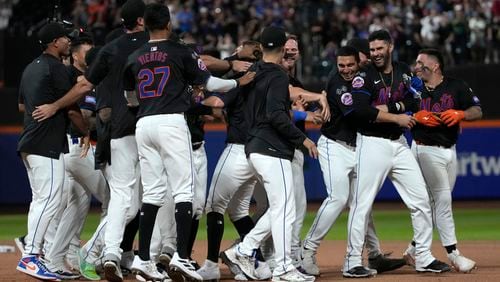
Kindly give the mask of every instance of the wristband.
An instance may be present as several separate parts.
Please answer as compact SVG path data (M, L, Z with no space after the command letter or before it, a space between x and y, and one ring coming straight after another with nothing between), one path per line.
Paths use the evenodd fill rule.
M293 122L302 121L306 120L307 116L307 112L293 110L293 116L292 118Z

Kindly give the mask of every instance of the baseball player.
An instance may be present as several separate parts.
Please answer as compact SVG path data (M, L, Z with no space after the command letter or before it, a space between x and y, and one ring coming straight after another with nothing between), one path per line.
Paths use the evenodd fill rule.
M412 129L413 140L412 149L426 182L433 214L433 220L440 236L441 241L446 251L451 264L458 272L469 272L477 265L474 261L463 256L457 248L457 239L455 233L455 226L452 213L452 192L456 179L457 162L455 145L460 131L460 120L466 120L470 121L480 119L482 115L480 101L466 84L462 81L443 75L444 63L442 55L437 49L424 49L419 52L416 62L415 72L424 82L420 110L416 115L418 124ZM415 242L411 243L405 253L405 257L414 265L415 253Z
M295 63L300 59L300 54L297 37L293 35L289 35L284 47L285 54L281 63L289 77L290 100L294 102L293 106L298 104L297 100L303 101L307 103L318 103L321 111L321 119L329 120L330 111L327 100L325 95L310 92L305 90L302 84L295 76ZM293 232L291 250L294 267L301 267L300 238L300 232L302 228L304 216L306 215L307 202L304 183L304 176L303 169L304 159L303 148L295 148L294 156L292 163L296 213L296 219L293 225ZM257 202L257 210L254 215L254 218L260 218L267 209L268 203L264 189L254 189L254 197ZM305 119L307 119L305 109L300 109L303 112L295 114L302 116L303 120L297 120L295 124L305 135ZM263 246L264 252L272 246L272 238L268 238ZM315 116L309 116L312 120ZM271 260L271 267L273 265Z
M140 180L139 157L137 151L137 145L134 135L135 131L136 113L128 107L123 93L122 78L122 69L126 61L127 56L147 41L149 36L144 32L143 16L145 5L142 0L129 0L122 6L121 15L127 32L123 35L105 45L98 54L96 60L85 74L83 79L78 82L68 94L54 103L41 106L32 115L38 120L43 120L50 116L55 109L77 100L85 93L89 91L95 86L101 84L106 87L102 91L108 92L103 95L109 98L108 111L100 111L99 116L110 128L110 155L109 162L105 168L105 176L109 183L110 189L110 200L108 208L108 220L105 233L104 266L105 278L111 281L122 281L123 277L120 268L120 263L122 252L120 245L123 240L125 225L136 217L139 208ZM102 140L97 140L99 145Z
M249 130L248 137L245 147L245 153L260 182L264 185L269 201L269 206L267 220L262 220L266 215L258 221L253 230L271 230L275 248L275 259L277 266L273 272L273 281L314 281L314 277L303 275L293 266L291 256L291 238L292 226L295 219L295 201L293 191L293 183L291 162L294 154L294 148L302 143L313 157L318 156L315 144L292 124L289 113L290 107L290 100L288 88L289 81L287 75L279 65L284 55L284 47L287 38L283 30L275 27L266 27L261 34L261 43L263 47L263 61L256 63L257 74L254 83L247 90L245 115ZM248 241L248 235L242 242L222 253L232 263L238 266L249 277L255 279L255 260L253 256L254 244ZM271 227L271 216L274 222Z
M190 105L190 96L186 94L187 85L205 85L208 91L226 91L251 81L252 75L247 75L238 80L224 80L212 77L197 54L186 46L168 39L171 33L170 14L167 6L155 3L147 6L144 15L144 20L150 34L150 41L131 55L128 59L124 74L125 89L130 91L135 90L138 104L138 119L136 127L136 138L140 156L142 180L144 190L141 211L139 246L139 255L135 257L132 269L143 277L152 280L164 279L150 259L150 242L157 211L162 206L167 187L171 187L175 203L175 213L177 233L177 249L172 258L169 265L174 272L189 279L202 280L195 270L189 258L188 248L191 225L182 223L192 222L193 212L192 202L193 198L193 172L191 138L184 115ZM171 277L178 280L183 277ZM133 96L127 93L128 98Z
M109 189L102 173L94 169L93 147L90 153L84 158L79 157L81 153L80 140L81 134L70 126L68 137L69 153L65 154L66 184L63 193L63 203L67 203L60 206L59 220L54 221L53 228L57 229L51 245L45 257L49 260L48 267L55 272L60 272L62 277L66 273L68 279L79 277L66 269L63 257L76 257L74 264L78 268L78 252L80 245L80 235L90 204L91 196L94 195L103 205L103 216L105 216L109 199ZM85 56L92 46L92 37L85 33L81 33L71 44L71 56L73 64L68 68L72 85L76 84L78 77L82 75L86 68ZM79 103L80 110L89 122L89 126L95 128L95 124L92 120L92 116L95 111L95 93L91 90ZM90 137L95 140L95 131ZM96 274L90 271L89 277ZM99 276L93 276L94 280ZM70 242L73 247L70 249Z
M322 134L318 141L319 160L328 196L323 202L308 233L304 239L302 253L302 267L308 274L315 275L320 274L316 261L315 255L320 243L338 217L347 205L351 194L351 188L356 179L356 158L355 154L356 142L357 123L350 113L353 109L352 88L352 81L358 72L361 61L359 57L359 51L352 47L341 47L337 53L337 71L330 78L327 84L326 89L332 115L331 121L324 123L321 129ZM365 244L368 250L369 267L378 273L395 269L401 267L407 263L402 259L393 259L385 257L380 250L378 239L375 235L373 240L366 240ZM373 221L370 213L368 229L374 229ZM374 230L370 233L375 234Z
M62 56L68 56L70 49L70 37L76 35L58 23L50 23L42 27L37 35L44 52L29 64L24 70L21 81L19 98L20 104L24 104L24 128L21 134L17 149L25 164L32 191L32 199L28 216L28 232L25 239L26 246L16 269L33 277L44 280L55 280L60 279L57 273L51 272L47 267L42 257L43 242L47 229L59 206L64 179L65 168L63 154L68 152L68 146L65 132L67 124L66 108L56 112L53 118L38 123L32 116L33 111L40 105L53 102L64 95L71 87L69 74L61 61ZM88 127L85 123L76 105L69 109L74 112L68 115L80 132L84 133L86 142L81 155L85 155L89 145L88 140Z
M361 134L357 142L356 156L357 160L357 181L353 191L348 223L348 244L343 273L344 277L365 277L371 275L371 271L363 266L361 257L366 231L366 221L371 210L375 197L387 176L392 180L399 194L410 210L412 217L412 222L417 249L416 268L418 272L434 272L438 273L451 270L448 265L434 258L431 253L430 248L432 241L432 222L430 205L423 178L416 161L402 135L404 128L411 128L414 124L414 120L408 115L405 119L403 113L408 111L415 112L418 107L418 98L408 92L403 82L403 74L410 75L409 67L403 64L392 61L391 54L393 47L392 39L387 31L381 30L372 33L369 38L371 57L374 67L369 69L365 75L357 75L352 82L352 88L353 104L361 109L357 112L367 116L368 120L380 122L370 122L362 124L358 127ZM396 123L382 122L376 118L384 112L367 105L383 107L390 113L398 113Z

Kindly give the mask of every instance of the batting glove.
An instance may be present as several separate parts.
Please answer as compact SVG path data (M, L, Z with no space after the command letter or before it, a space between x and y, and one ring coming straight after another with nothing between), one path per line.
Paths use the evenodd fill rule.
M443 112L442 112L440 116L442 121L449 127L459 123L459 122L465 118L465 114L464 111L458 110L450 109Z
M441 124L438 117L433 113L426 110L420 110L422 111L417 112L414 116L417 122L425 126L431 127L435 127Z

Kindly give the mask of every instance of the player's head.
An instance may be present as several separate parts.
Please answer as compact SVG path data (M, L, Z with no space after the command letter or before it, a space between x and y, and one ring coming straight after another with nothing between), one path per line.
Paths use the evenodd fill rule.
M415 68L415 72L417 76L423 79L421 80L427 81L435 75L442 75L444 67L444 60L442 54L436 49L430 48L420 50L416 60Z
M359 57L360 61L359 63L360 67L366 66L367 65L371 63L370 56L370 49L369 42L367 39L357 38L352 38L347 42L346 46L350 46L356 49L358 52Z
M349 81L353 79L359 69L359 63L360 61L359 56L359 52L354 48L350 46L342 46L337 52L337 65L338 71L341 76L344 80Z
M88 66L89 66L94 62L97 55L102 47L100 46L95 46L88 50L85 56L85 61L87 65Z
M54 22L47 24L40 29L37 34L38 39L43 51L49 52L60 57L70 56L70 47L71 39L78 35L78 31L64 28L62 24Z
M170 30L170 13L168 7L164 5L156 3L152 3L147 5L144 15L144 19L146 27L149 31L153 31Z
M261 59L262 57L262 51L260 42L252 40L248 40L244 42L237 48L236 52L238 56L238 60L239 59L250 61L256 61Z
M379 31L372 32L369 36L370 59L374 63L377 68L385 68L392 63L391 56L394 47L392 38L387 30L377 30Z
M273 26L268 27L264 28L260 36L260 41L264 55L278 55L280 63L284 53L284 46L287 40L287 38L284 30L281 28Z
M286 70L290 70L294 68L295 64L299 58L300 54L298 45L298 41L297 36L293 35L288 35L287 40L284 46L284 49L285 53L282 61L282 65Z
M72 41L70 50L71 54L70 61L75 67L81 70L85 69L87 65L85 59L86 54L88 50L90 50L93 46L93 39L91 34L87 32L80 32L79 36Z
M129 0L124 3L121 9L121 19L123 24L126 29L131 31L134 30L143 30L144 26L144 18L143 20L145 9L145 3L141 0Z

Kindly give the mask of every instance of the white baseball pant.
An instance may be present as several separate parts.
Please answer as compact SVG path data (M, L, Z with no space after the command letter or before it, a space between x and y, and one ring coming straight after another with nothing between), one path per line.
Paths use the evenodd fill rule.
M65 175L64 157L61 153L58 159L54 159L38 155L32 154L21 153L24 165L25 165L32 192L32 200L30 204L30 208L28 214L28 224L27 228L28 232L25 239L26 245L24 255L37 254L42 254L44 237L48 227L53 217L54 217L61 202L61 196Z
M64 258L69 249L70 242L76 242L76 249L79 249L80 243L80 234L88 212L92 195L102 203L102 208L101 219L106 215L109 198L109 189L102 173L94 169L94 149L93 145L84 159L80 157L82 149L79 144L79 139L73 139L68 136L69 148L69 153L64 155L65 161L65 168L69 186L64 188L67 190L67 200L66 205L60 205L64 210L57 225L57 229L53 243L47 255L50 262L49 267L52 269L61 269L64 265Z
M209 190L205 210L206 213L217 212L221 214L225 213L227 208L229 216L232 221L236 221L248 215L248 211L251 197L255 185L257 181L255 174L248 161L244 149L244 145L240 144L236 144L228 143L220 156L216 166Z
M357 162L357 182L354 188L352 202L348 220L348 232L347 253L344 265L344 272L362 264L362 251L366 233L367 220L375 198L387 175L394 184L401 198L410 210L416 245L416 267L420 268L428 266L435 259L432 255L430 249L432 241L432 225L431 210L424 180L417 163L408 146L403 135L397 140L361 135L358 139L356 154Z
M193 202L194 187L194 173L190 133L185 119L183 114L164 114L158 115L146 116L139 119L136 126L136 137L141 167L142 184L144 189L142 202L158 206L162 206L169 186L172 190L172 194L175 203L186 202Z
M193 218L197 219L199 220L203 214L204 210L207 190L207 173L208 175L207 166L207 159L204 142L203 140L203 145L199 148L192 151L194 174L194 187L193 210Z
M122 250L120 248L126 224L135 218L139 209L140 201L140 176L141 178L137 144L134 135L129 135L121 138L111 139L110 145L111 151L111 164L106 166L105 171L105 177L108 181L110 192L110 196L106 228L104 238L105 243L104 252L105 256L112 256L121 259Z
M455 146L448 148L434 146L418 145L413 140L412 147L412 151L418 162L426 183L433 215L433 220L439 232L440 238L443 246L449 246L457 243L452 208L452 192L456 181L457 173L457 159Z
M275 249L274 258L277 266L273 271L273 275L277 276L294 269L291 257L291 248L293 224L295 220L295 203L293 187L292 165L290 161L283 159L268 156L256 153L251 153L249 157L249 162L259 180L263 185L266 191L269 201L269 209L259 220L254 228L244 239L240 245L240 251L247 255L251 255L254 249L258 248L263 239L262 234L271 232ZM259 238L257 241L251 238Z
M304 247L311 250L317 250L321 242L337 219L342 212L352 200L351 193L354 184L356 180L356 148L346 144L345 142L333 140L321 135L317 142L319 155L319 161L328 195L317 212L315 219L303 242ZM367 232L365 244L369 253L369 257L374 257L380 254L380 245L374 229L372 213L371 212L368 221Z
M176 250L176 231L175 210L175 206L171 191L171 187L167 187L168 189L164 201L164 205L159 208L158 211L151 239L150 248L150 256L152 261L158 262L158 258L161 253L169 253L171 256Z

